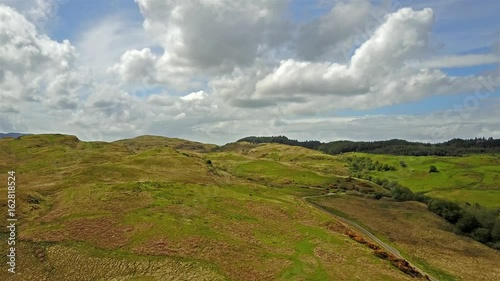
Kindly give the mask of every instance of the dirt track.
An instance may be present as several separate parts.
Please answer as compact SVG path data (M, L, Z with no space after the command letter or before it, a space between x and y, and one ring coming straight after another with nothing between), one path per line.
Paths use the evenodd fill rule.
M388 252L401 259L404 259L424 276L427 276L429 280L434 281L439 281L439 280L431 276L416 266L405 259L398 250L377 238L375 235L355 222L346 218L340 216L328 210L320 205L309 200L309 199L313 198L333 196L336 194L325 194L327 195L306 196L301 198L306 202L310 204L314 207L333 216L340 221L353 227L361 232L367 236Z

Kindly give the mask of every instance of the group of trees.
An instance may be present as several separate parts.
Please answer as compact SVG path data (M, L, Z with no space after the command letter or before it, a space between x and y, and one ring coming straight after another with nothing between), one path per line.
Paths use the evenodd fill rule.
M396 169L395 167L390 165L381 163L378 161L374 162L371 158L365 157L347 157L347 161L349 165L349 171L352 176L361 178L364 173L370 171L395 171Z
M405 155L414 156L427 156L431 155L440 156L461 156L465 154L482 153L496 153L500 152L500 139L487 138L476 138L474 139L453 139L449 141L435 144L405 141L396 139L384 141L365 142L339 141L329 142L318 147L318 149L329 154L338 154L348 152L366 152L380 154Z
M438 199L432 199L428 198L427 203L428 209L442 217L452 224L453 224L457 233L466 235L478 241L496 249L500 249L500 217L498 211L482 207L477 204L472 205L467 203L460 205L456 203Z
M491 247L500 250L500 210L492 209L483 207L477 204L472 205L467 203L460 204L440 199L432 198L420 193L414 193L408 188L395 181L373 177L365 173L359 177L368 180L381 186L390 191L390 195L394 200L402 202L405 201L417 201L427 204L428 210L440 216L453 225L454 231L458 234L465 235ZM376 192L371 198L379 199L388 195ZM362 160L358 163L369 163L365 160ZM351 174L356 177L356 173Z
M399 184L397 181L390 181L386 179L382 179L370 176L366 176L361 178L371 181L376 184L381 186L390 191L391 196L394 200L402 202L403 201L417 201L426 203L428 199L425 195L421 194L415 194L408 188ZM383 196L378 196L377 200L378 199Z
M500 217L499 210L492 209L483 207L477 204L472 205L468 203L464 203L460 204L440 199L429 197L419 193L415 194L409 188L405 187L394 181L385 181L380 182L382 186L390 191L393 198L397 201L417 201L425 203L429 211L433 212L443 218L454 226L454 231L459 234L468 236L476 240L493 248L500 250Z
M468 236L476 240L493 248L500 250L500 216L497 210L485 208L477 204L472 205L467 203L460 204L440 199L432 198L426 196L422 194L415 194L407 188L397 185L391 189L391 193L395 200L400 201L419 201L427 204L428 210L438 215L443 218L454 226L454 231L459 234Z
M243 141L254 143L278 143L296 146L300 146L321 151L325 153L334 155L349 152L364 152L380 154L405 155L414 156L427 156L431 155L442 156L461 156L466 154L481 153L500 153L500 139L487 138L461 139L456 138L446 142L433 144L429 143L411 142L404 140L395 139L383 141L373 141L369 142L361 141L336 141L325 143L317 141L301 141L289 139L285 136L261 137L252 136L238 140L238 142Z

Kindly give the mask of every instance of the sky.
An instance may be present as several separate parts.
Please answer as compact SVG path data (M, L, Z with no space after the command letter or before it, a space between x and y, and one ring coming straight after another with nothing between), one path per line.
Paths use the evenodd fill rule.
M134 0L0 0L0 132L59 133L75 135L82 140L109 141L144 135L158 135L219 144L232 142L246 136L284 135L297 140L381 140L397 138L417 141L438 142L455 138L500 137L500 19L500 2L495 0L390 1L342 0Z

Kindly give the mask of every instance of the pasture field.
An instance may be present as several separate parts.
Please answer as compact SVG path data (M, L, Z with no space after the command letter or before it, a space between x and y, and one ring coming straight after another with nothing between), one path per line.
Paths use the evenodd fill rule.
M391 165L396 167L396 171L370 171L369 174L375 177L396 181L409 188L414 192L421 192L430 196L460 202L468 202L472 204L477 203L486 207L500 208L500 155L471 155L460 157L422 156L403 156L383 155L359 153L349 153L348 154L337 156L342 159L349 157L368 157L374 161ZM439 172L435 173L429 173L429 167L432 165L436 166ZM408 167L403 167L399 164L402 160Z

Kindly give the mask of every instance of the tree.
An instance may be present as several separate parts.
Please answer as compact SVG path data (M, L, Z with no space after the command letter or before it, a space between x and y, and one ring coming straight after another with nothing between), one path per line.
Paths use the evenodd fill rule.
M490 241L490 239L491 239L489 230L485 228L476 228L472 233L472 238L482 243L486 243Z
M457 223L457 222L462 216L461 209L459 205L453 202L449 202L444 200L438 199L431 199L428 203L428 208L431 212L435 213L440 216L447 220L449 222L453 224Z
M395 200L398 201L409 201L414 200L414 194L411 190L406 187L400 186L396 186L391 189L391 193Z
M434 173L438 172L437 167L433 165L432 164L429 168L429 173Z
M211 160L207 160L206 162L208 165L212 165L212 161Z
M458 229L465 233L470 233L477 228L481 226L479 222L476 217L472 215L467 213L461 218L457 221L456 226Z

